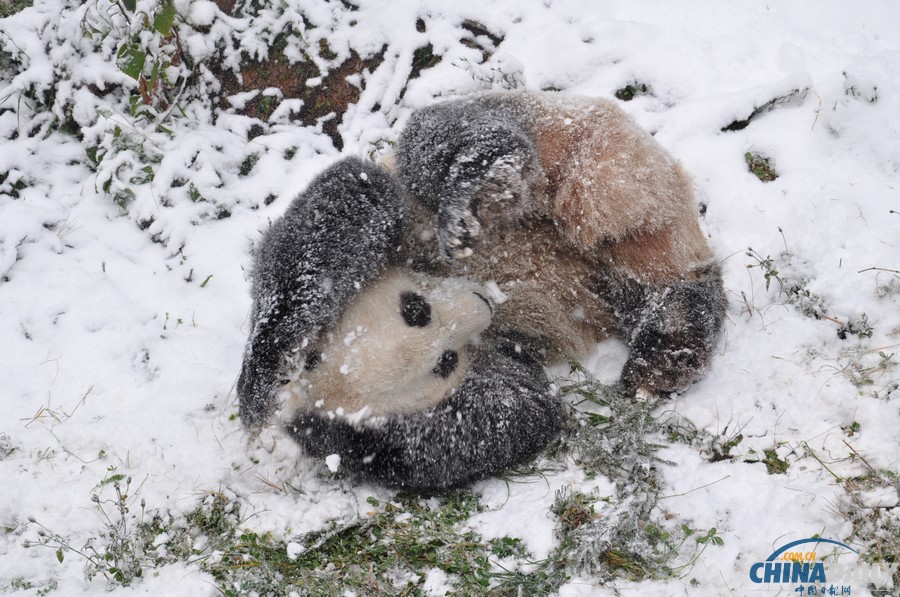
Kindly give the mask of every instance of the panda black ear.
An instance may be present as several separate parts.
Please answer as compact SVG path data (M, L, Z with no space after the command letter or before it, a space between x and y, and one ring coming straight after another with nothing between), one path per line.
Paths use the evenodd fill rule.
M405 323L411 327L427 327L431 321L431 309L430 305L422 295L412 292L403 292L400 296L400 311Z

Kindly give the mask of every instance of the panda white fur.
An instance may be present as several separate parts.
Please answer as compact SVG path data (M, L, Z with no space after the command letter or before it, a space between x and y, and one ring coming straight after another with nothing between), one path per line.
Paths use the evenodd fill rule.
M314 351L307 354L305 365L285 387L290 397L288 411L309 410L352 416L359 420L368 417L381 417L422 411L441 403L461 383L471 365L469 345L490 325L492 308L481 286L461 278L438 278L394 268L381 275L349 304L335 327L327 332Z
M254 278L254 324L238 388L244 422L259 423L271 412L274 393L287 376L297 412L287 430L313 456L341 455L342 466L362 477L412 488L450 487L501 471L534 455L560 431L560 405L549 393L541 366L557 348L574 353L611 334L623 338L632 349L621 380L622 393L679 391L701 374L710 360L724 317L725 300L718 267L699 227L690 181L675 161L611 102L555 94L486 94L440 104L414 112L401 137L397 153L397 171L407 193L404 199L383 171L346 159L319 177L269 232L258 250ZM388 381L398 379L352 359L352 309L391 285L379 286L387 265L438 275L461 275L476 281L496 281L510 300L499 308L482 344L467 347L472 364L453 389L409 395L388 409L390 390L367 393L367 374ZM440 370L434 354L422 352L421 371ZM334 415L339 411L366 414L358 418ZM350 371L367 372L347 384Z

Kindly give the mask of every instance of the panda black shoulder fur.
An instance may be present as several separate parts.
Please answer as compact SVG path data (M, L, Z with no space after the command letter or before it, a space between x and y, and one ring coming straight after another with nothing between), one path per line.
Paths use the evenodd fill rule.
M358 477L407 488L438 489L456 486L499 472L531 458L558 434L562 421L561 404L551 393L542 367L528 351L521 350L524 336L486 332L493 310L478 285L456 278L434 278L392 266L406 257L399 250L409 229L402 195L386 170L347 158L321 173L264 236L255 254L252 325L238 387L241 420L250 425L262 422L272 413L278 393L287 398L288 432L314 458L339 454L342 468Z

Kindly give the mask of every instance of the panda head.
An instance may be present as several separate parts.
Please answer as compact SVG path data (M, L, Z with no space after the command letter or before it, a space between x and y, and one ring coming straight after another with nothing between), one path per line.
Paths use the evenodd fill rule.
M481 286L460 278L439 278L393 269L371 283L346 308L337 324L323 336L317 344L305 352L305 362L297 363L282 389L288 392L288 411L317 411L323 414L382 416L420 411L435 405L447 397L466 375L470 362L467 348L490 323L492 309Z

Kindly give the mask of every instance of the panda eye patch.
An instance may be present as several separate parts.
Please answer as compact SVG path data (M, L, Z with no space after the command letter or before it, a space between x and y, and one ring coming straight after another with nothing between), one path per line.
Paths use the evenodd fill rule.
M451 375L458 365L458 354L456 351L446 350L440 357L436 366L431 372L445 379Z
M409 292L405 292L400 295L400 310L404 321L408 326L415 327L426 327L431 321L431 307L425 298L417 293Z

